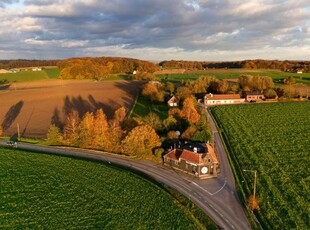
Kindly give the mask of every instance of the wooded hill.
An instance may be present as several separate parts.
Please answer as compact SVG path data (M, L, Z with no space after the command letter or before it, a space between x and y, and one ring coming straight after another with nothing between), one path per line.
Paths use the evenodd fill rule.
M61 78L66 79L95 79L100 80L112 74L131 73L136 70L142 72L155 72L158 68L154 63L146 61L136 59L116 57L97 57L95 58L73 58L61 61L59 61L57 65L61 71Z
M17 60L0 60L0 69L6 69L21 68L32 67L36 67L41 66L39 67L46 66L56 66L59 60L33 60L19 59Z
M279 69L283 71L295 72L299 69L303 70L303 72L310 72L310 61L294 61L286 60L282 61L278 60L267 60L258 59L254 60L233 61L229 62L207 62L189 61L177 60L163 61L158 64L164 69L188 69L192 70L193 69L200 70L210 68L234 68L257 69Z

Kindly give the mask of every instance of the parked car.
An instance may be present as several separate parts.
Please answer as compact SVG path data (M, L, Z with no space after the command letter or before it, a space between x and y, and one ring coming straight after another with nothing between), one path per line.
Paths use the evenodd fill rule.
M17 147L17 142L15 141L9 141L6 143L8 146Z

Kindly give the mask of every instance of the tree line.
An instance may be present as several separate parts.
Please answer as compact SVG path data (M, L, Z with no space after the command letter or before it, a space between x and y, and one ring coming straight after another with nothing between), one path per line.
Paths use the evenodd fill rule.
M232 61L228 62L210 62L204 61L200 62L196 61L168 60L160 62L159 66L166 69L173 69L177 68L193 70L200 70L210 68L234 68L257 69L279 69L283 71L295 72L299 69L301 69L305 72L310 72L310 61L302 61L280 60L269 60L257 59L255 60Z
M135 71L142 72L153 72L157 70L157 66L152 62L144 61L136 59L116 57L98 57L94 58L73 58L61 61L60 60L57 64L61 72L60 77L63 79L92 79L101 80L107 77L112 74L131 73Z
M80 119L78 112L74 110L67 116L62 130L55 124L51 124L47 134L47 142L51 145L63 145L102 150L121 154L132 155L140 157L152 157L152 149L161 145L159 137L154 129L147 124L143 123L136 125L125 124L126 113L124 108L122 107L115 111L113 119L108 122L106 115L101 108L94 113L88 112Z
M60 60L30 60L22 59L19 59L15 60L0 60L0 69L4 69L21 68L38 66L56 66L59 61Z

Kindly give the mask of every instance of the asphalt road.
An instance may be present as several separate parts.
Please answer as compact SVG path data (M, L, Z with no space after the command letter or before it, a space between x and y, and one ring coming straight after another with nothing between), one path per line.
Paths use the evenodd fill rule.
M156 164L152 162L140 160L133 160L126 157L118 156L113 154L77 149L57 148L18 143L17 148L20 149L36 151L53 154L77 157L102 161L122 166L134 170L142 172L150 176L159 182L164 184L176 190L184 195L201 208L208 216L214 220L217 225L224 229L236 229L240 230L247 229L252 229L247 219L237 196L234 179L226 154L219 135L213 122L210 118L211 126L214 136L216 148L220 163L221 172L218 177L201 180L184 174L180 172L166 167L161 164Z

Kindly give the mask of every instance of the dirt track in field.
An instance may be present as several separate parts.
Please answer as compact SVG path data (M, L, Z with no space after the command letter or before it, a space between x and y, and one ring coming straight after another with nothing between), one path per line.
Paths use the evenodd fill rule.
M48 129L52 121L58 123L63 123L65 117L71 110L77 110L81 117L88 111L94 112L97 109L102 108L110 119L113 115L114 111L123 105L128 112L132 105L141 85L141 82L120 80L121 81L113 81L97 82L86 80L48 80L26 83L14 83L4 90L0 90L0 123L4 130L4 134L12 136L17 134L17 124L19 124L21 136L26 137L45 138Z

